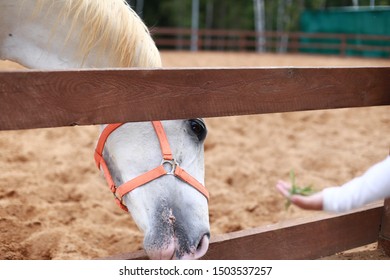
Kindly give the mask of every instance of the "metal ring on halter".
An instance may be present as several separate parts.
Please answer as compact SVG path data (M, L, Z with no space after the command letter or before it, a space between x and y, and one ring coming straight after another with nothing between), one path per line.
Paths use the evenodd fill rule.
M170 175L174 175L175 173L176 167L179 165L175 159L170 160L164 159L163 159L161 163L162 167L163 166L167 173L166 174ZM171 166L168 169L167 165Z

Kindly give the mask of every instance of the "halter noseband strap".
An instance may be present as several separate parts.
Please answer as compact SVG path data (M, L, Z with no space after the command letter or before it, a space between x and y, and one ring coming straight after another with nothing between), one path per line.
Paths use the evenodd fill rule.
M159 166L117 187L116 187L106 163L102 155L105 143L110 134L124 123L112 124L107 125L103 131L99 139L96 147L94 156L96 164L99 169L102 168L105 178L114 197L116 202L121 209L128 211L127 207L123 204L122 199L124 195L139 187L164 175L173 175L179 178L196 189L208 199L209 199L209 194L207 190L202 184L180 167L173 157L164 129L160 121L153 121L152 123L160 144L163 160ZM169 170L166 169L169 164Z

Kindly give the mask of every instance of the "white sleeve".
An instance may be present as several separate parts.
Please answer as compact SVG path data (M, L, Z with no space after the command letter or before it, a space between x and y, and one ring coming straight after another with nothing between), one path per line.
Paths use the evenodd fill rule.
M357 208L374 201L390 197L390 155L386 159L376 164L367 170L363 175L352 180L340 187L331 187L323 190L323 210L330 212L345 212Z

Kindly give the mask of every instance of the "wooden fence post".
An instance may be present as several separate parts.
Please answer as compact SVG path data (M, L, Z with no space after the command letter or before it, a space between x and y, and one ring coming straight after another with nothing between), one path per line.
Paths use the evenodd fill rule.
M340 38L340 56L345 57L346 55L347 49L346 51L347 47L347 36L344 34L342 34Z
M382 249L387 256L390 256L390 198L386 198L388 199L385 199L383 211L382 216L381 228L380 230L378 242L378 247Z

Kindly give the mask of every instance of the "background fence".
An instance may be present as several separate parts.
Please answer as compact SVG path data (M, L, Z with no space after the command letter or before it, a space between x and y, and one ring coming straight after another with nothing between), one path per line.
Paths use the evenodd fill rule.
M386 35L374 35L327 33L317 33L295 32L288 33L278 32L270 32L258 33L254 31L232 30L214 30L203 29L196 31L197 44L198 50L241 51L255 51L261 46L267 52L315 53L339 55L340 56L359 56L382 57L390 57L390 36ZM189 50L192 43L191 38L192 30L188 28L152 28L151 32L159 49L164 50L164 49Z

